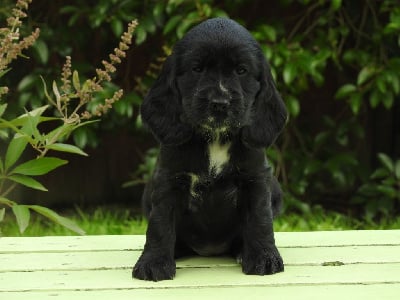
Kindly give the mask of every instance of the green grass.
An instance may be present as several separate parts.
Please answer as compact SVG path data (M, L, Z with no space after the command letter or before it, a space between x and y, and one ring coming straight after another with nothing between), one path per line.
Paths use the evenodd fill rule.
M318 231L341 230L362 230L395 229L400 229L400 217L384 219L377 222L369 220L362 220L341 214L340 213L324 211L320 209L315 209L309 213L301 215L299 214L287 214L278 218L274 221L274 229L277 231Z
M316 208L305 214L285 213L274 221L274 225L275 231L309 231L332 230L373 229L400 229L400 217L389 219L379 222L368 221L355 219L345 215L333 212L329 212ZM118 207L104 207L82 211L78 208L61 214L73 220L89 235L96 235L109 234L113 235L122 234L144 234L147 226L147 221L129 209ZM24 233L20 234L15 219L9 210L4 220L0 224L1 232L3 236L37 236L60 235L74 235L76 234L61 226L36 215L32 215L30 224Z
M77 223L79 227L83 229L87 235L100 235L139 234L144 234L147 226L147 222L144 218L136 216L133 212L128 209L123 208L107 207L103 206L95 209L90 209L83 211L78 208L74 210L70 210L63 212L58 211L61 215L70 219ZM76 235L75 233L57 224L37 215L32 214L29 226L23 234L20 233L14 217L9 210L4 221L0 225L1 232L3 236L38 236L61 235Z

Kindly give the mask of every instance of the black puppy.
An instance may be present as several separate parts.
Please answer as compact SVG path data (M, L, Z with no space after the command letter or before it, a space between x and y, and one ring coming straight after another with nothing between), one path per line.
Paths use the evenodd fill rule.
M275 245L272 219L279 209L281 198L280 186L272 175L265 156L265 148L271 145L284 126L287 116L284 104L276 89L267 63L258 44L246 29L230 19L217 18L208 20L191 29L175 46L172 55L167 58L160 75L144 101L141 109L142 119L161 144L160 154L152 179L146 186L143 197L143 203L149 222L144 250L133 270L132 277L156 281L174 278L176 268L174 258L191 253L209 256L230 253L240 258L243 273L263 275L284 271L282 259Z

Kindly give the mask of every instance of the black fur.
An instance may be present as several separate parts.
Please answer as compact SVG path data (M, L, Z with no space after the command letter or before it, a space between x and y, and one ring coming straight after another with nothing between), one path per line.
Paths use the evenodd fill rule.
M275 245L272 220L281 206L281 190L266 160L264 148L270 146L283 128L287 117L285 106L275 87L269 68L259 46L246 29L230 19L216 18L204 22L193 28L175 46L172 54L166 61L160 75L144 101L141 110L143 121L162 145L152 180L146 186L143 197L143 204L149 223L144 250L131 274L136 278L156 281L173 278L175 274L175 258L186 254L215 255L230 253L241 259L243 273L265 275L283 271L284 267L282 259Z

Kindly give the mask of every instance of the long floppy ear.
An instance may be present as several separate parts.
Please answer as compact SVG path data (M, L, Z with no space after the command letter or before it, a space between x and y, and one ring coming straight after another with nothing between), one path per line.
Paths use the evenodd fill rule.
M190 139L192 134L192 130L189 125L182 123L181 119L182 111L182 107L179 90L178 90L176 82L174 55L168 57L164 64L160 74L142 103L141 110L141 116L144 123L151 131L156 138L161 144L168 145L179 145Z
M260 81L260 89L253 104L252 111L252 119L249 125L243 128L242 135L242 140L248 147L258 148L269 147L275 140L285 125L287 118L287 113L285 105L279 93L276 88L267 63L263 57L263 69Z

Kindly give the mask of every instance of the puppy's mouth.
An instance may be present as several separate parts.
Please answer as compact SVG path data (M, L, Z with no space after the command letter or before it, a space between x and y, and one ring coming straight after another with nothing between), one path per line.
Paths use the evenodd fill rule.
M226 131L227 130L232 127L231 123L225 118L217 118L214 116L209 116L205 121L201 122L200 127L205 130L214 130L218 129Z
M203 132L208 132L221 130L229 132L233 132L243 126L243 116L242 97L224 97L221 95L213 95L209 93L201 93L203 94L198 94L190 100L183 101L189 104L184 109L186 122Z

